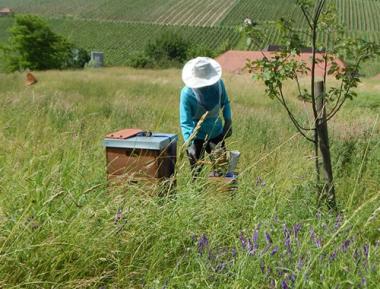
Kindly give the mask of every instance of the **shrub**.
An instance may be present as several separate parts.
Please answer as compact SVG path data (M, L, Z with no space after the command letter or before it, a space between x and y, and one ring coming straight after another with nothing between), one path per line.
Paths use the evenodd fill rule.
M151 59L143 52L138 52L136 53L130 54L127 60L127 65L132 67L135 68L147 68L152 66L152 59Z
M77 48L63 37L54 33L43 19L37 16L29 15L17 15L15 24L10 28L10 37L7 44L0 48L4 56L4 66L7 71L14 71L27 69L36 70L58 69L72 67L84 67L84 61L88 61L88 54L85 50Z
M209 57L213 58L216 57L217 53L213 50L205 46L200 45L196 45L191 47L190 47L187 53L187 59L191 59L200 56Z
M183 63L187 58L187 53L190 47L190 43L183 38L183 37L176 33L171 32L167 32L158 37L157 39L152 42L149 42L145 49L145 54L156 63L163 63L172 62Z
M81 68L85 67L86 63L88 63L90 60L91 59L88 52L85 49L81 48L72 48L71 51L68 61L65 66L67 68Z

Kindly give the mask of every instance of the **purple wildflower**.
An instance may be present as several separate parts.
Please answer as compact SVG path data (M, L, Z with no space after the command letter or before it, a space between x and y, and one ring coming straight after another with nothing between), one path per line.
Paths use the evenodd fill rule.
M278 252L279 248L278 246L275 246L271 253L271 257L272 256L274 255Z
M270 245L273 243L273 242L269 233L265 232L265 236L267 244Z
M274 279L271 279L270 282L270 286L269 284L270 288L274 288L272 289L276 288L276 283Z
M284 289L289 289L289 288L285 280L284 279L281 283L281 288Z
M315 244L316 239L314 229L312 226L310 229L310 236L311 242L312 240Z
M259 231L258 228L260 227L257 227L254 231L253 237L253 241L254 251L255 251L259 248L258 239L259 235Z
M368 260L369 256L369 245L367 244L366 243L363 247L364 254L367 260Z
M316 244L317 248L321 248L322 246L322 239L318 238L316 240Z
M312 240L315 244L317 248L321 248L322 244L322 243L321 239L319 239L317 238L314 230L313 227L311 227L310 232L310 236L311 242Z
M245 249L247 244L247 241L244 236L242 232L241 231L239 238L241 242L242 248Z
M300 224L295 224L293 227L293 231L295 239L298 241L298 239L299 233L302 227L302 225Z
M351 241L352 240L348 239L344 241L341 246L341 250L344 252L347 252L349 245L350 247Z
M209 242L207 236L204 234L203 233L198 242L198 251L201 256L205 250L208 246Z
M334 252L330 254L329 261L331 262L335 260L337 256L337 252L335 250Z
M362 277L361 280L361 284L362 286L366 286L367 284L366 278L364 277Z
M285 242L285 246L289 254L291 254L291 243L290 232L285 223L283 226L283 231Z
M247 248L249 255L254 255L254 249L251 239L248 239L247 246Z
M296 275L292 273L293 274L289 275L288 279L293 283L295 283L296 279Z
M285 241L285 246L287 250L287 251L290 255L292 253L291 244L291 239L289 238L288 237Z
M336 218L335 228L336 230L340 228L342 223L343 218L342 215L339 214Z

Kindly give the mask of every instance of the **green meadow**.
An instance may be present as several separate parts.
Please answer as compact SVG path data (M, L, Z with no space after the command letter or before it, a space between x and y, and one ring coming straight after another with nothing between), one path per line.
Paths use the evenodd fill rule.
M233 135L228 141L227 148L242 151L238 189L233 192L221 192L205 178L193 183L184 154L182 137L178 142L177 185L175 194L158 194L160 188L146 187L142 184L113 187L107 184L105 152L102 141L107 132L132 127L180 134L178 117L179 91L182 86L179 70L152 71L123 68L109 68L96 70L36 72L39 83L30 87L24 86L24 74L18 73L0 76L0 288L377 288L380 281L379 215L380 195L380 99L378 79L365 79L357 90L359 96L347 104L336 119L330 123L330 132L339 215L317 209L313 185L314 171L311 146L298 135L280 106L264 95L264 86L245 75L224 75L232 103L233 115ZM292 104L304 120L308 119L307 105L292 98ZM287 94L295 96L295 87L287 85Z

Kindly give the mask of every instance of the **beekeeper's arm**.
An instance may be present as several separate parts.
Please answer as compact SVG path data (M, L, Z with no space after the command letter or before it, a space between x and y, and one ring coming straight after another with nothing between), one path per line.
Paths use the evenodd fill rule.
M222 94L222 106L223 112L224 124L223 133L225 138L230 137L232 134L232 115L229 97L225 88L224 82L222 81L221 80Z
M192 118L192 113L191 104L184 88L181 93L180 100L180 124L183 137L185 142L187 142L193 132L194 128L194 124Z

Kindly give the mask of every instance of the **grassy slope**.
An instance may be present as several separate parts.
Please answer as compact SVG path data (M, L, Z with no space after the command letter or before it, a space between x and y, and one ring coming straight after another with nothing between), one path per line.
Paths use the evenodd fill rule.
M239 189L233 196L217 193L202 181L194 185L190 183L187 161L179 157L177 198L149 197L141 186L121 188L112 190L106 188L104 150L100 143L107 132L125 127L138 127L165 132L178 132L178 92L181 87L180 72L176 70L156 71L142 71L126 69L96 70L36 73L40 83L33 87L24 87L22 74L0 75L0 140L2 144L0 154L0 287L40 288L180 288L267 288L274 280L278 289L282 281L292 284L293 273L297 288L357 288L362 282L375 289L380 280L379 269L380 253L374 242L379 239L379 219L374 210L378 208L380 143L378 80L368 80L359 88L360 94L372 99L370 104L360 98L349 104L331 126L331 135L339 205L344 211L344 221L336 223L334 218L324 214L316 216L312 189L313 171L310 146L297 136L281 108L263 95L263 86L243 76L226 75L225 79L232 101L234 116L234 135L228 142L228 147L242 151L240 167L241 176ZM241 245L239 234L249 238L260 223L258 251L252 257ZM299 223L303 225L297 242L292 232L290 254L284 245L283 223L289 227ZM264 232L269 233L274 243L266 253ZM204 249L196 244L203 233L210 241ZM120 207L124 213L123 219L114 225L114 215ZM368 259L363 247L370 243ZM299 103L293 103L305 115ZM271 256L276 245L280 250ZM294 92L293 86L287 88L290 93ZM264 274L260 269L264 264Z

